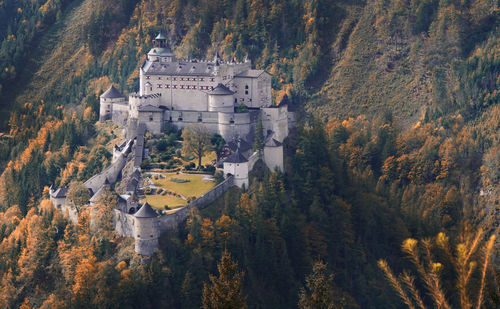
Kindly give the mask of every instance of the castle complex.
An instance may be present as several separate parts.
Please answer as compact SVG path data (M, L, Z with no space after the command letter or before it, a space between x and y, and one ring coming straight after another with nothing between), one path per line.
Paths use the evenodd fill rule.
M190 207L204 208L234 185L244 188L249 186L249 174L257 160L262 159L270 170L283 169L283 141L295 126L295 114L289 111L285 99L278 105L272 104L271 75L266 71L252 69L250 59L240 63L223 62L217 53L212 61L200 60L182 60L177 58L168 46L167 39L161 33L154 39L154 45L139 69L139 92L130 94L128 100L113 85L100 96L100 110L99 121L112 121L124 128L127 138L122 145L113 147L113 162L100 173L87 180L83 185L89 189L92 197L89 201L89 207L95 207L104 188L120 179L127 185L118 195L118 202L115 210L115 229L120 235L136 239L135 251L144 256L151 256L158 243L158 237L163 231L173 228L187 217ZM160 134L167 125L179 129L195 123L202 123L211 134L220 134L226 142L224 154L216 165L224 174L225 180L208 192L173 214L160 216L146 203L141 206L133 196L139 193L143 184L140 173L140 164L144 157L144 133L149 130L153 135ZM55 190L51 188L50 196L54 206L65 211L73 222L77 220L77 215L66 197L67 187ZM262 123L264 143L262 150L252 150L258 122Z

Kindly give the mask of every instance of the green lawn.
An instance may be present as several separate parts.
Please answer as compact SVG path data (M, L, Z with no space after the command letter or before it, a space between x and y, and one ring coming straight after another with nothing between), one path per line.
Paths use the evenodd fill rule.
M172 209L180 207L186 205L187 203L186 201L180 198L176 197L172 195L160 195L154 194L156 195L146 195L145 201L147 201L153 208L165 210L164 205L168 205L170 209Z
M202 178L206 175L188 174L164 173L166 177L165 179L153 179L154 184L158 187L161 187L178 193L187 198L190 197L198 197L202 195L208 191L215 186L215 181L202 181ZM171 178L188 179L190 180L190 182L182 183L177 183L170 180Z

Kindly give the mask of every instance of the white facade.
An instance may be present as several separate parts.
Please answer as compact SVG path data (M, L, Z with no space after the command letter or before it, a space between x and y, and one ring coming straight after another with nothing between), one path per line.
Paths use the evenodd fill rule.
M249 171L248 162L234 163L226 162L225 161L223 165L224 169L224 174L227 178L228 175L233 175L234 177L234 185L235 185L241 188L244 186L246 187L244 188L248 188L249 184L249 180L248 175Z

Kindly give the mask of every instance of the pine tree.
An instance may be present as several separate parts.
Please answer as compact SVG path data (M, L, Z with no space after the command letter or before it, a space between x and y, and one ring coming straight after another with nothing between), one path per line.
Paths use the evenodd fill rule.
M299 308L304 309L325 309L342 308L342 304L335 304L334 293L332 287L333 275L327 273L327 265L321 261L317 261L313 267L313 272L306 279L306 288L302 288L299 293Z
M243 308L247 308L246 300L246 296L243 295L242 286L244 276L244 272L239 272L237 262L232 261L230 254L226 249L223 254L220 262L217 266L219 273L219 277L215 277L214 275L210 275L210 280L211 284L204 283L203 294L203 308L208 309L222 309Z

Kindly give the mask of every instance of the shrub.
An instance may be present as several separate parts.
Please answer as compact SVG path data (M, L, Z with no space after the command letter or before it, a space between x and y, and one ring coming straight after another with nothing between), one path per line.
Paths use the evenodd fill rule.
M186 183L191 181L188 179L172 178L169 179L172 181L178 183Z

